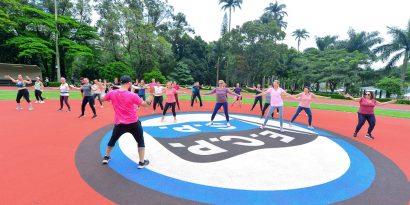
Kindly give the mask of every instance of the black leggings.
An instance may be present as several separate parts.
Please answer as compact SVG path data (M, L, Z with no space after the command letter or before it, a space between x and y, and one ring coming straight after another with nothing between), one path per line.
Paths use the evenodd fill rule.
M193 105L194 101L196 98L197 96L200 102L200 106L202 107L203 106L200 93L193 93L191 97L191 108Z
M103 105L101 97L101 94L93 94L93 100L95 100L95 98L98 98L98 100L101 106L102 105Z
M87 103L89 104L91 108L93 113L95 114L93 115L96 115L96 111L94 105L94 100L93 96L84 96L83 99L81 109L82 115L84 115L85 109L85 105L86 107Z
M40 101L38 100L43 101L44 100L42 96L42 91L38 90L35 90L35 96L37 101Z
M153 110L155 111L156 109L157 104L159 104L161 110L163 110L163 96L154 96Z
M369 124L368 130L367 133L370 134L371 134L376 124L376 119L374 114L364 114L358 113L358 124L357 124L355 132L358 133L364 124L365 124L366 120Z
M170 103L167 102L165 105L165 107L163 111L163 115L165 116L165 114L166 114L169 107L171 107L172 113L174 117L176 117L175 106L176 106L176 102Z
M270 107L270 103L265 103L263 109L262 108L262 113L261 117L264 117L266 110ZM274 115L274 112L272 112L271 116L273 119ZM279 112L279 108L275 108L277 109L277 112Z
M63 101L65 103L69 111L70 110L71 110L70 106L68 102L68 100L69 96L60 96L60 110L64 109L63 108Z
M257 96L259 97L255 97L254 103L251 109L251 112L253 110L259 100L260 109L262 112L262 96Z
M119 138L125 133L129 133L132 134L132 135L138 144L138 148L144 148L145 146L143 135L143 131L140 120L137 122L129 124L119 124L114 126L113 132L109 142L108 141L108 146L110 147L114 147Z
M16 98L16 102L19 103L20 103L21 98L24 97L27 102L29 103L31 102L29 98L29 91L26 89L20 89L22 90L18 90L17 96Z

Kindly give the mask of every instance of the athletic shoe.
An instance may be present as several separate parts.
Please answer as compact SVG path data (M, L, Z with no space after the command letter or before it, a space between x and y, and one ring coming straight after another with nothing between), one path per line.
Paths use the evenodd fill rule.
M210 121L210 122L205 125L207 126L209 126L213 125L213 121Z
M144 160L144 162L139 162L138 167L138 169L141 169L145 167L149 164L149 160Z
M97 118L97 115L93 115L92 118L93 119Z
M71 109L68 109L67 112L71 112Z
M108 163L111 159L111 157L109 156L104 156L103 161L102 159L102 164L105 164L103 165L107 164L108 164Z
M230 127L231 126L229 122L227 122L226 125L228 127Z
M308 129L314 129L314 127L312 126L308 126Z
M44 104L46 102L44 101L40 101L40 104Z
M357 133L355 132L353 135L353 137L357 137Z
M63 109L61 108L56 111L63 111Z
M293 124L291 123L289 123L289 127L293 127Z
M101 104L101 108L104 108L103 104L102 106ZM139 107L138 106L138 108L139 108Z
M19 106L15 109L17 110L21 110L24 109L20 106Z
M280 131L281 132L283 132L281 133L285 132L283 128L281 126Z
M35 101L36 104L40 102L39 101Z
M81 115L77 118L82 118L86 115Z
M264 129L265 126L263 125L258 128L263 129Z
M34 110L33 107L30 106L28 109L30 111Z
M375 139L371 134L367 133L365 137L373 140Z

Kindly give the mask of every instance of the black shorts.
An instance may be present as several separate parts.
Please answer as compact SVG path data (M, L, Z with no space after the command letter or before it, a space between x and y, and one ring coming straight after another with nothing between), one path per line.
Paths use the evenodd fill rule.
M143 148L145 147L143 135L143 131L140 120L137 122L129 124L121 124L115 125L113 131L110 141L108 142L108 146L110 147L114 147L119 138L125 133L129 133L132 134L132 135L138 144L138 148Z

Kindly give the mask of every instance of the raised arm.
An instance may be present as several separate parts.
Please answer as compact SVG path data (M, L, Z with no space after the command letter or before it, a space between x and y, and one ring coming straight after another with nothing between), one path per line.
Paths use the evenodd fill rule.
M27 84L31 84L32 82L32 81L29 76L26 76L26 80L23 81Z
M15 83L18 81L14 79L9 75L5 75L4 77L10 80L14 83Z
M75 87L74 85L69 85L69 87L79 90L83 89L81 88Z
M383 106L383 105L392 104L398 101L395 99L392 100L387 102L380 103L382 102L376 101L376 105Z

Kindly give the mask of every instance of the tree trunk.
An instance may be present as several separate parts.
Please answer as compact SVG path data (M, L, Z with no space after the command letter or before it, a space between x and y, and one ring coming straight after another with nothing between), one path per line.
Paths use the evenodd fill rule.
M229 33L231 30L231 10L233 9L229 8Z
M409 52L407 51L405 51L405 54L403 62L402 69L401 78L403 86L404 86L405 82L406 74L407 67L409 58Z

